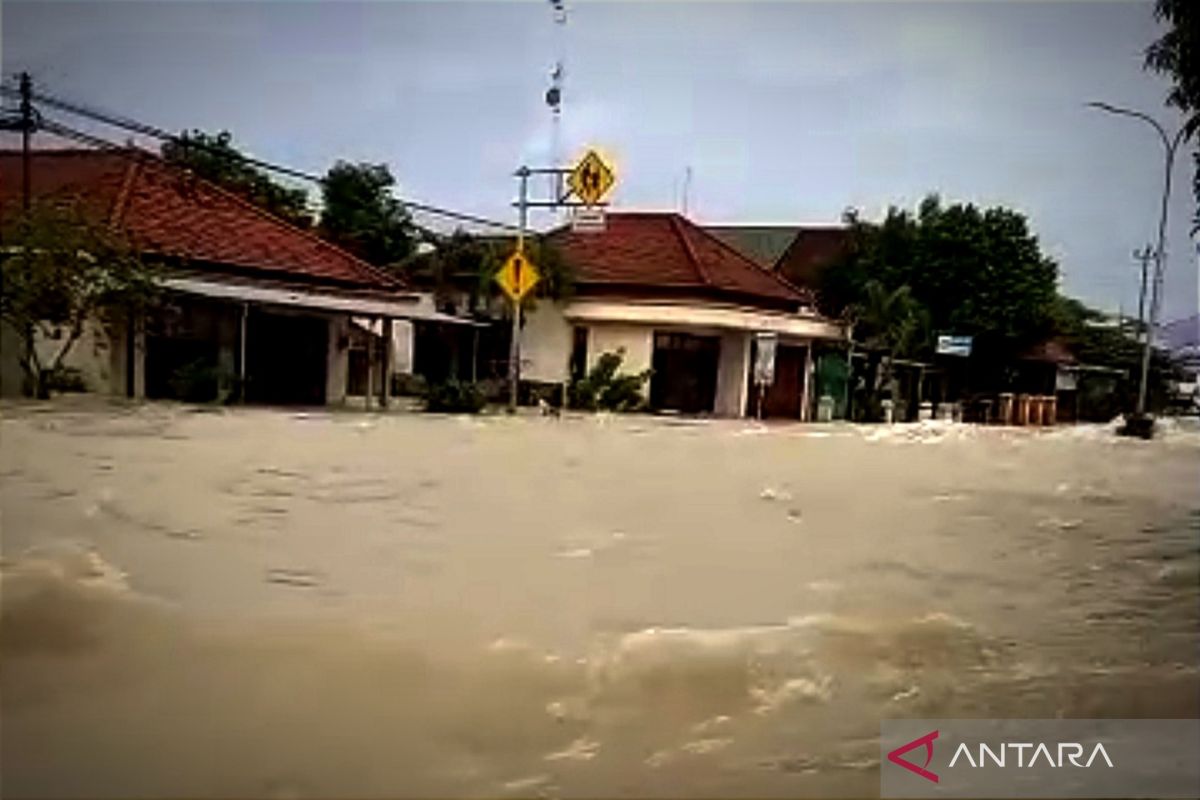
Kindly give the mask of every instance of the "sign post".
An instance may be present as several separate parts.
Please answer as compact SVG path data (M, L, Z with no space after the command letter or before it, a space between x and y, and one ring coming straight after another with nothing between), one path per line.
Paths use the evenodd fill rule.
M552 209L566 207L581 209L589 215L584 223L572 229L578 232L603 232L605 225L602 207L604 198L617 182L614 170L596 151L589 149L572 168L531 168L523 165L514 174L519 180L519 194L516 203L519 219L516 247L494 279L512 302L512 333L509 352L509 413L516 413L520 375L521 301L541 279L538 271L525 255L524 249L528 223L528 210L533 207ZM547 174L560 178L566 176L568 191L551 199L539 201L530 199L528 189L529 177L535 174ZM570 200L572 193L578 197L578 202Z
M763 401L766 389L774 382L775 361L778 339L778 334L771 332L761 332L755 334L756 348L754 366L754 376L757 392L757 418L761 421L763 414Z

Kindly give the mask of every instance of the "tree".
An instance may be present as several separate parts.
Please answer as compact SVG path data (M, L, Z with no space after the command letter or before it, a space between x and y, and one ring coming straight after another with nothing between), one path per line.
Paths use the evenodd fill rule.
M239 195L258 206L300 227L311 227L312 215L308 205L308 196L306 190L287 187L274 181L265 173L247 162L245 156L233 145L232 136L227 130L211 135L195 129L163 144L161 150L164 160L190 170L197 175Z
M971 204L943 205L938 197L931 195L920 204L916 215L891 207L882 223L851 221L851 243L846 255L826 269L821 279L820 302L826 313L841 315L868 302L868 286L873 280L891 292L907 285L912 300L931 331L975 336L977 346L1000 356L1012 356L1049 331L1049 316L1056 294L1057 265L1042 253L1022 214L1005 208L980 209ZM930 336L914 342L916 355L929 344Z
M1162 36L1148 47L1145 56L1145 66L1153 71L1169 76L1174 84L1167 97L1167 104L1181 110L1185 115L1185 136L1193 139L1200 130L1200 11L1195 0L1156 0L1155 16L1158 21L1167 23L1170 27ZM1200 147L1194 152L1193 195L1200 206ZM1194 220L1196 229L1200 229L1200 208L1198 208Z
M383 268L401 262L414 251L417 240L416 231L404 207L389 191L396 182L385 164L355 164L339 161L328 172L323 183L323 206L320 221L320 232L322 236L354 253L369 263Z
M864 299L850 309L850 317L854 324L856 337L868 351L868 402L873 415L877 414L881 391L886 393L889 398L894 399L893 373L894 359L908 355L921 346L923 338L928 336L927 312L913 297L910 287L905 285L891 290L878 280L871 279L865 284Z
M1167 97L1167 104L1179 109L1187 115L1185 123L1192 136L1200 126L1200 10L1194 0L1156 0L1155 16L1158 21L1167 23L1170 27L1162 36L1148 47L1145 56L1145 65L1156 72L1167 75L1175 82Z
M122 234L111 227L95 223L74 206L39 204L16 220L5 232L6 246L0 260L4 288L0 296L0 318L21 338L22 350L19 360L26 379L28 392L42 398L49 396L48 379L55 375L89 323L115 325L141 312L155 298L157 282L153 270L143 264ZM36 347L39 341L61 342L45 362Z

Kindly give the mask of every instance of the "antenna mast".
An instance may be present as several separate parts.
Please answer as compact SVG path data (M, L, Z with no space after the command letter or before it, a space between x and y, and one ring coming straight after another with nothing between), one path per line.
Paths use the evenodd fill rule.
M545 100L551 111L551 151L550 155L551 165L556 168L561 167L563 163L561 121L561 108L565 78L565 31L567 19L567 11L564 0L549 0L553 10L556 33L557 54L554 67L550 74L551 84L545 95ZM550 174L552 196L558 198L562 196L562 174ZM565 212L560 208L560 214Z

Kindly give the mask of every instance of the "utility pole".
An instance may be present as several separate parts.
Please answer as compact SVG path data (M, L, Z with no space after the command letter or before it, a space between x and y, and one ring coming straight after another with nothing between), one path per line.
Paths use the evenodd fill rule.
M1164 148L1164 179L1161 197L1154 262L1155 268L1150 287L1149 312L1143 349L1138 396L1135 416L1147 437L1152 436L1153 420L1145 420L1148 375L1153 345L1153 332L1157 323L1160 295L1166 261L1165 240L1169 200L1171 194L1173 165L1178 146L1183 140L1187 127L1180 128L1173 137L1169 136L1161 124L1145 113L1100 102L1090 102L1087 106L1107 113L1135 118L1152 126L1159 136Z
M28 214L31 204L31 176L30 153L31 137L34 125L31 78L28 72L22 72L19 79L21 128L22 134L22 198L23 210Z
M513 304L509 370L510 384L508 413L515 413L517 408L520 371L520 342L521 304L520 300L514 300ZM523 166L515 172L519 180L518 214L519 218L516 249L517 253L523 253L528 220L528 181L531 171L527 166ZM520 286L520 275L516 274L517 285Z
M1147 330L1145 316L1145 305L1150 261L1155 258L1155 253L1151 245L1147 244L1142 250L1135 250L1133 254L1134 258L1140 261L1141 268L1140 273L1140 286L1138 304L1138 341L1142 342Z

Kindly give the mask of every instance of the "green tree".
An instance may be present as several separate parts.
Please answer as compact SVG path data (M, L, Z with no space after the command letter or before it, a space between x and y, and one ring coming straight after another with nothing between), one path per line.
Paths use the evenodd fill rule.
M199 176L233 192L264 209L298 226L308 228L312 223L312 215L308 205L308 196L305 190L282 185L246 161L245 156L234 146L231 134L226 130L213 135L196 129L163 144L161 150L164 160L190 170Z
M39 397L49 396L48 380L60 370L64 360L90 323L117 325L144 310L157 295L157 278L119 231L89 219L75 206L40 204L5 226L5 248L0 258L4 292L0 293L0 317L21 339L22 350L19 360L25 376L27 392ZM59 342L47 358L39 353L38 342Z
M382 164L351 163L339 161L326 174L323 184L323 205L320 221L320 231L322 236L354 253L369 263L384 267L402 262L413 253L418 239L415 228L405 208L390 192L396 181L387 166Z
M1173 86L1167 97L1167 104L1181 110L1185 115L1185 135L1194 140L1200 128L1200 7L1195 0L1157 0L1155 7L1155 19L1168 25L1166 32L1148 47L1145 56L1145 67L1171 78ZM1200 206L1200 147L1192 153L1195 165L1193 176L1193 192L1196 202ZM1196 227L1200 229L1200 207L1194 218Z
M851 221L851 243L846 256L825 270L820 288L821 305L828 314L840 315L868 303L868 287L873 280L891 292L906 286L924 324L932 332L972 335L982 349L1009 357L1050 331L1050 311L1056 297L1057 264L1043 254L1023 215L1003 207L981 210L970 203L945 206L932 194L921 203L916 214L891 207L881 223ZM931 335L913 341L914 355L930 344Z
M891 289L878 280L872 279L865 283L863 300L850 308L849 315L854 325L856 339L862 343L868 353L868 402L872 416L877 415L882 394L894 399L896 393L893 381L895 358L910 355L922 345L922 339L928 336L928 313L913 297L910 287L906 285Z

